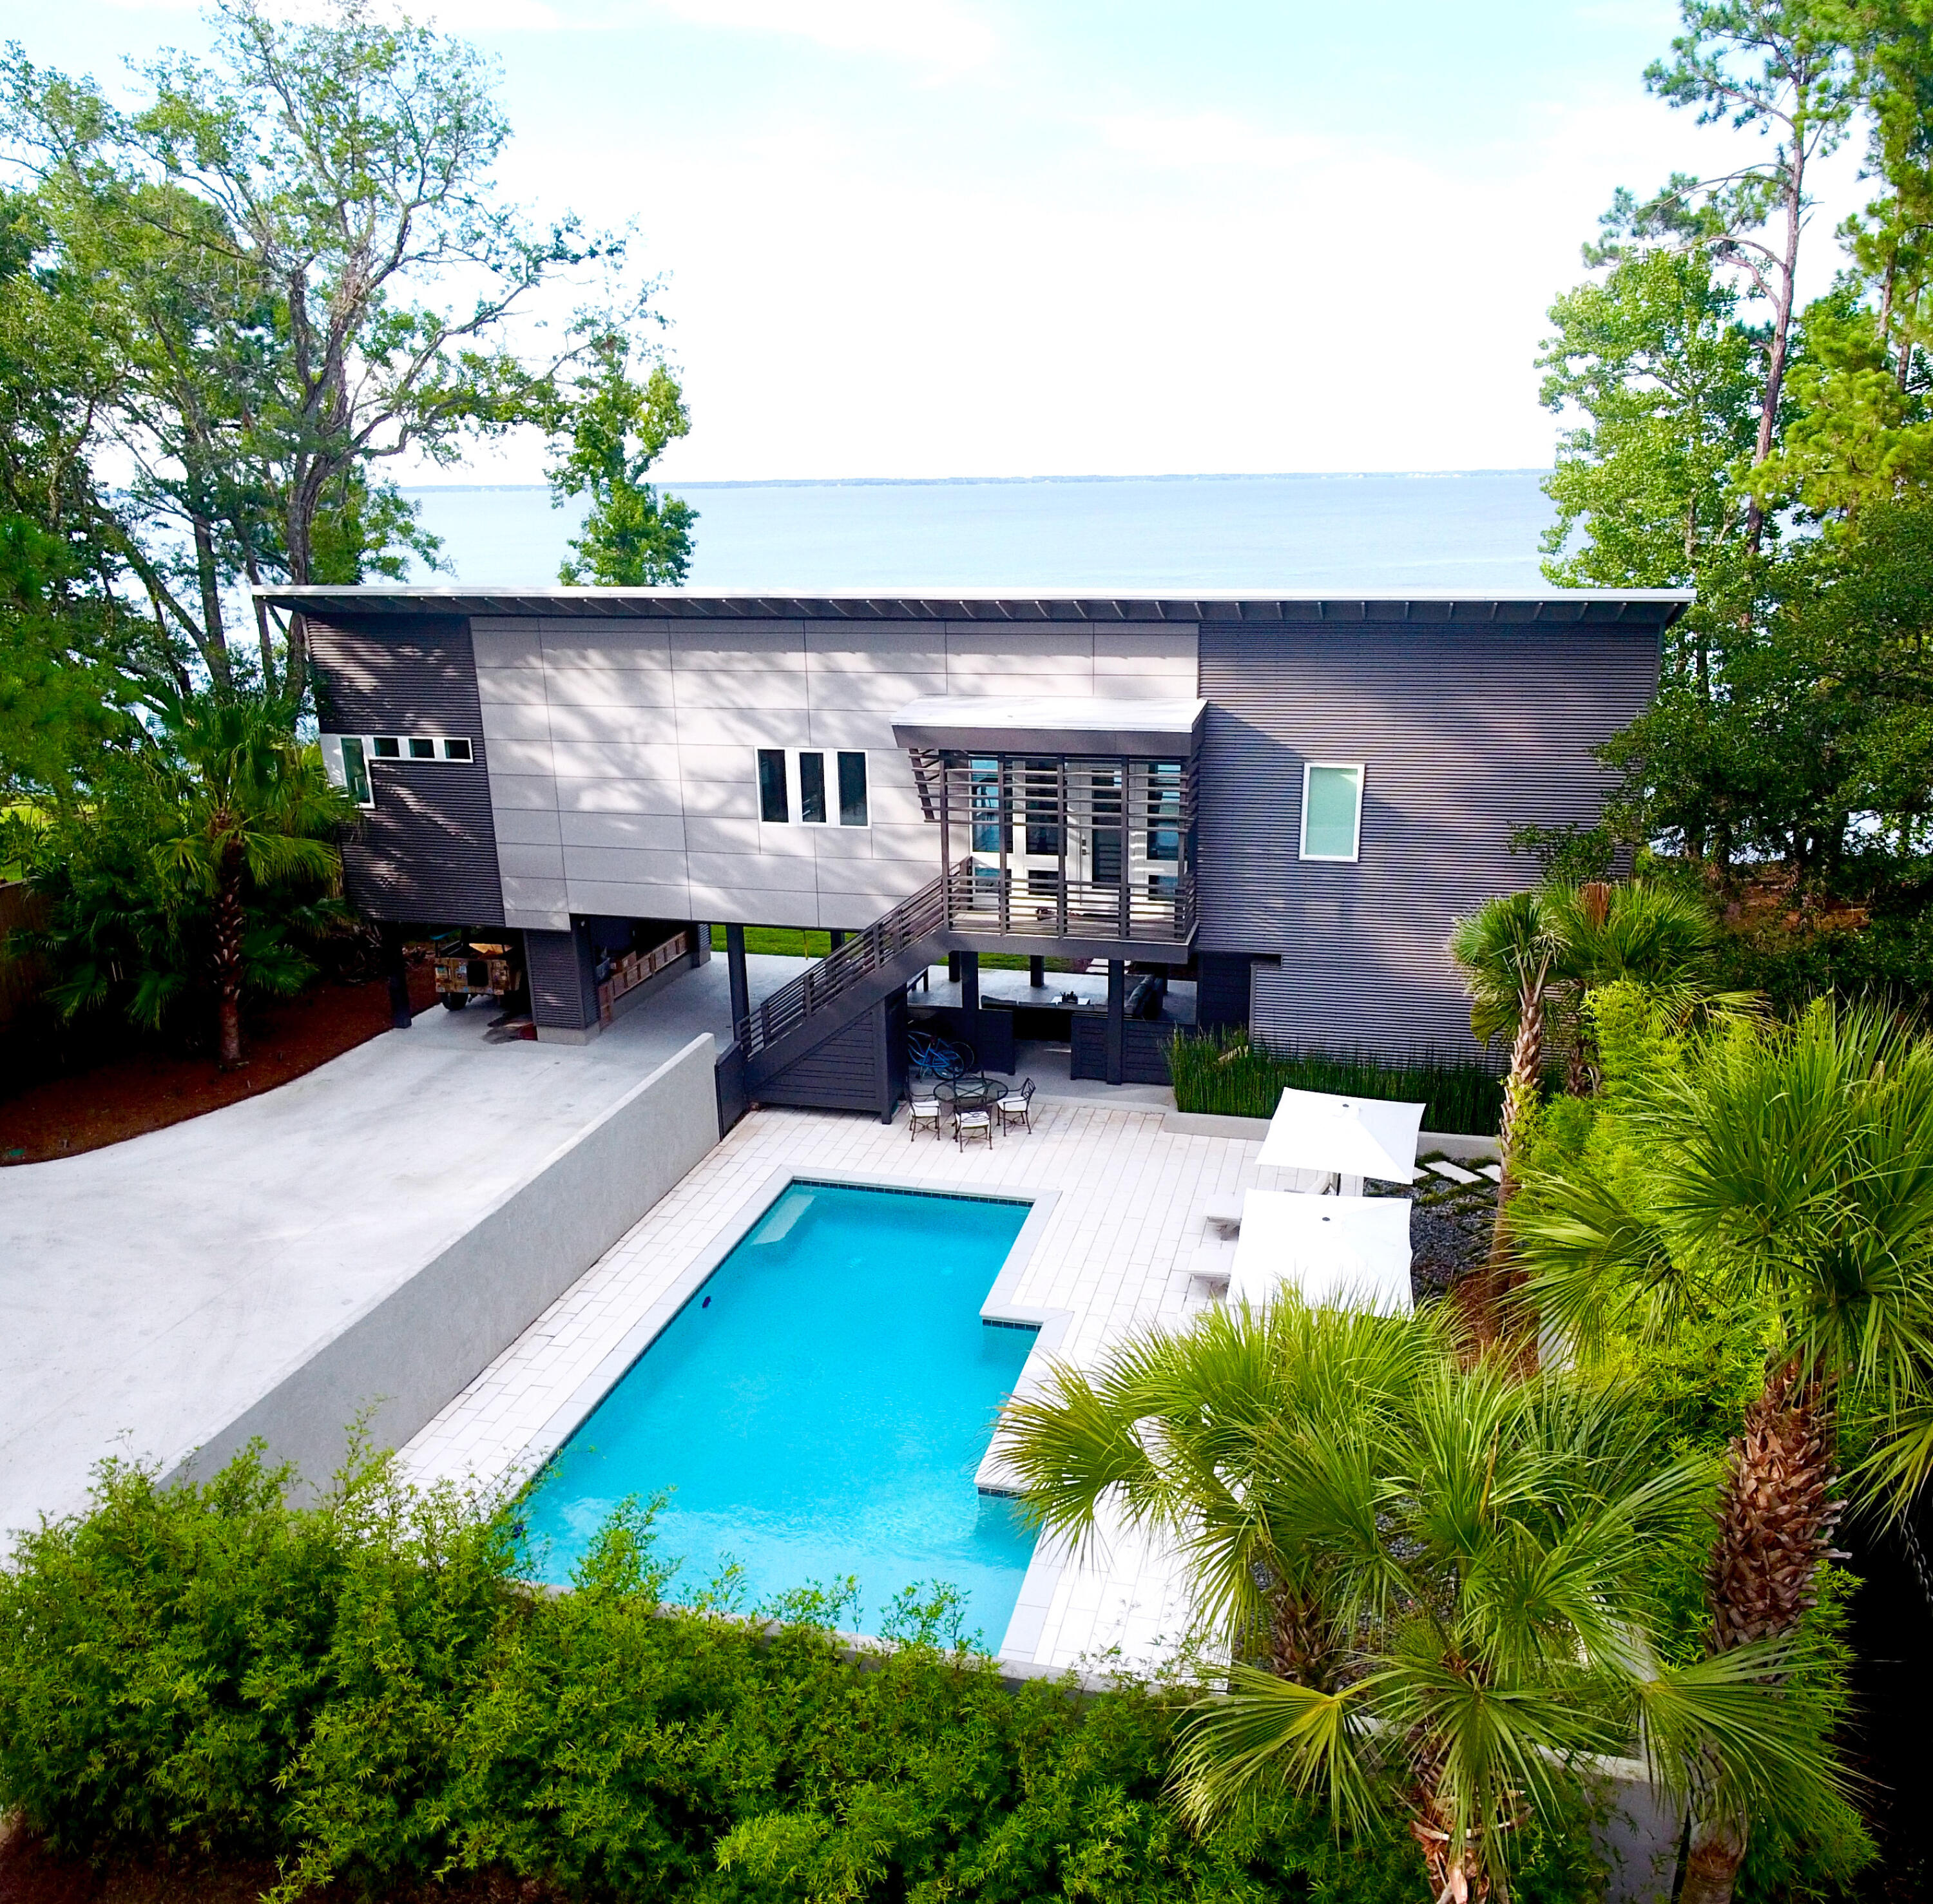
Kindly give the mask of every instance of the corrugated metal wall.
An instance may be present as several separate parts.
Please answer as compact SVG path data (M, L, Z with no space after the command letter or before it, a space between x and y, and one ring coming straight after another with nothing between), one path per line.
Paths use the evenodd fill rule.
M362 626L309 620L321 726L326 732L469 736L474 757L470 763L400 760L371 763L377 805L344 849L345 885L353 903L369 916L429 924L502 925L504 912L475 665L467 622L452 618L383 618Z
M1442 947L1453 918L1492 895L1533 883L1535 864L1507 850L1517 826L1595 823L1610 778L1589 751L1628 723L1652 697L1658 667L1658 631L1642 627L1204 624L1200 633L1201 691L1210 702L1202 763L1199 859L1203 951L1281 955L1281 966L1258 965L1252 971L1252 1021L1258 1036L1277 1047L1373 1049L1396 1054L1426 1045L1465 1054L1474 1050L1463 991ZM1360 859L1350 865L1299 859L1303 764L1311 759L1366 764Z
M540 1027L577 1030L594 1027L597 1021L594 955L588 935L581 928L563 931L525 931L523 936L534 1020Z

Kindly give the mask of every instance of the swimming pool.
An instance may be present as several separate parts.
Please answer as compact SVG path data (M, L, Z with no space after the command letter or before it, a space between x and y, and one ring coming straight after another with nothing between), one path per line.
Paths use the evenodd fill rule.
M964 1594L966 1633L998 1649L1034 1546L1008 1502L977 1494L974 1480L1001 1398L1013 1388L1035 1337L1027 1330L982 1324L979 1310L1029 1213L1024 1202L797 1181L787 1187L573 1433L540 1478L527 1522L546 1579L561 1583L611 1509L625 1496L675 1490L657 1521L661 1551L682 1563L667 1593L675 1600L702 1591L730 1560L742 1568L748 1608L789 1589L857 1577L860 1630L873 1630L887 1602L907 1586L942 1580Z

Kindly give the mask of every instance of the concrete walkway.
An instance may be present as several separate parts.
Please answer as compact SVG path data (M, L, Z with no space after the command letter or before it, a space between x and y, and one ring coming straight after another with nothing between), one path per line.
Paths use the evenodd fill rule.
M0 1533L83 1505L90 1469L110 1453L173 1463L248 1407L363 1306L399 1285L473 1223L478 1215L702 1031L724 1039L730 1015L723 958L682 976L585 1047L486 1041L489 1012L429 1011L405 1033L386 1033L282 1087L143 1137L74 1157L0 1169ZM754 957L747 962L755 1000L786 982L806 961Z

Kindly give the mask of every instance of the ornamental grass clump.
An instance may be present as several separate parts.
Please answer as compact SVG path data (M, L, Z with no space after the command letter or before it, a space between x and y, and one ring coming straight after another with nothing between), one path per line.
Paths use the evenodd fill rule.
M1251 1044L1247 1033L1238 1029L1177 1037L1169 1046L1168 1062L1178 1109L1186 1112L1265 1118L1273 1116L1284 1087L1425 1104L1423 1128L1433 1131L1485 1135L1496 1133L1502 1105L1502 1081L1478 1062L1443 1059L1426 1047L1400 1063L1365 1054L1275 1054Z

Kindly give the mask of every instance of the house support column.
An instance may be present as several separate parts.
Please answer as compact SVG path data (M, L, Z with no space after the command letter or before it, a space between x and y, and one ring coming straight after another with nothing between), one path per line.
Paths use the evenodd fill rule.
M750 1008L744 925L738 924L726 924L726 934L732 1036L735 1041L744 1022L749 1018Z
M567 931L525 931L525 958L537 1038L541 1042L582 1045L590 1042L600 1030L597 996L596 950L584 922L573 918Z
M1108 961L1108 1009L1105 1051L1106 1083L1117 1086L1124 1082L1126 976L1125 961L1116 959Z
M976 1047L976 1062L981 1037L980 1024L979 955L977 951L962 951L958 955L962 1015L967 1040Z
M1043 989L1045 985L1045 961L1043 955L1033 955L1029 959L1029 983L1030 988Z
M392 1029L409 1029L413 1021L401 924L385 920L378 925L381 967L386 980Z

